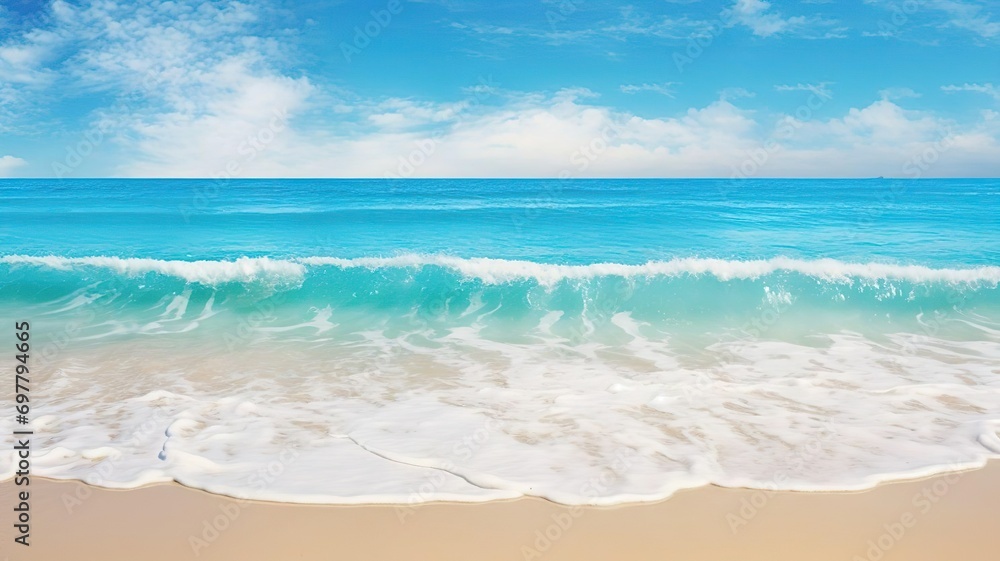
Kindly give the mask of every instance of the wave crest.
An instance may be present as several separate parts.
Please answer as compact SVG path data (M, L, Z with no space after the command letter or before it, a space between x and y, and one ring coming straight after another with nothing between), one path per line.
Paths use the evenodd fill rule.
M107 269L123 275L134 276L153 273L181 278L188 282L212 284L266 280L277 281L299 281L308 273L310 267L323 267L379 269L438 267L453 271L467 279L474 279L486 284L500 284L519 281L533 281L543 286L552 286L567 280L584 280L599 277L671 277L710 275L721 281L755 279L776 273L794 273L830 282L849 283L853 281L900 280L916 283L983 284L995 286L1000 282L1000 266L984 266L965 268L934 268L921 265L905 265L881 263L852 263L829 259L806 260L781 257L757 260L731 260L707 258L681 258L664 261L652 261L642 264L602 263L570 265L490 258L465 258L443 255L404 254L390 257L337 258L320 256L285 259L262 257L241 257L234 260L202 260L192 261L104 256L78 257L12 255L0 257L0 264L27 265L62 270L92 267Z
M30 265L60 270L70 270L87 267L108 269L122 275L131 276L153 273L180 278L186 281L210 285L232 282L250 282L258 280L299 280L304 277L306 270L304 265L294 261L243 257L230 261L201 260L197 261L165 260L142 258L127 258L99 256L76 258L53 256L36 257L15 255L0 258L0 263L15 265Z

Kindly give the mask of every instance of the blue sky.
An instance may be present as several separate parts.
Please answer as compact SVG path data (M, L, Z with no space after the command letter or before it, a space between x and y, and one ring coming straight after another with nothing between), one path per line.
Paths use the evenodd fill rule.
M1000 176L1000 4L984 0L652 1L614 4L590 1L485 2L472 0L340 2L128 2L112 0L85 2L6 0L0 13L0 176L57 177L134 176L257 177L263 176L402 177L530 176L545 177L640 176L687 177L865 177Z

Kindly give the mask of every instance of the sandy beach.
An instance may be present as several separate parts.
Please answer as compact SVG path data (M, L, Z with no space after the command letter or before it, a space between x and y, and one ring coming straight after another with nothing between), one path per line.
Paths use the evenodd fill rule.
M604 559L770 560L899 560L914 561L952 559L971 561L996 559L1000 549L996 524L1000 517L1000 464L992 463L982 469L884 485L865 492L803 493L708 487L680 492L666 501L609 508L569 507L533 498L473 504L435 503L416 506L312 506L240 501L170 484L123 491L100 489L73 482L32 479L30 549L14 544L11 524L2 525L6 554L13 560L181 560L365 559L492 560L544 559L582 561ZM5 506L14 504L14 484L10 480L0 485Z
M802 0L474 1L0 0L0 325L0 361L7 390L0 400L0 561L1000 561L1000 25L1000 0Z

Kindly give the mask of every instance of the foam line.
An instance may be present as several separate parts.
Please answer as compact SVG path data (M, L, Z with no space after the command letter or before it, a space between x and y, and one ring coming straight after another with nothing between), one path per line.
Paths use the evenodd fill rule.
M710 275L722 281L759 278L776 273L792 273L832 282L849 283L853 281L902 280L916 283L983 284L994 288L1000 281L1000 266L984 266L965 268L932 268L927 266L878 263L852 263L829 259L807 260L779 257L763 260L735 260L687 258L648 262L643 264L601 263L581 265L546 264L529 261L486 258L464 258L442 255L404 254L392 257L366 257L350 259L318 256L287 259L241 257L232 261L190 261L98 256L75 258L55 256L38 257L15 255L0 257L0 264L27 265L63 270L87 267L105 268L120 274L132 276L153 273L177 277L190 282L209 284L263 280L300 280L313 268L325 267L378 269L438 267L454 271L466 278L492 284L531 280L543 286L551 286L566 280L583 280L601 277L675 277L689 275Z

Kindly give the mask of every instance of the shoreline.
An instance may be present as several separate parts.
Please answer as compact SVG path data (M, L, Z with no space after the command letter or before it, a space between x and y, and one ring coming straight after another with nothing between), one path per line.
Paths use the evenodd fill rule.
M180 488L184 490L238 503L300 507L338 508L347 507L413 507L441 505L476 505L497 502L512 502L522 500L540 501L564 508L613 509L632 506L653 505L669 501L679 493L698 492L706 488L752 493L756 492L790 494L858 494L870 492L885 486L913 483L942 478L955 477L985 469L996 469L1000 478L1000 459L987 459L982 465L928 473L883 478L870 485L840 489L784 489L744 486L730 486L714 483L678 489L669 496L661 498L641 499L605 504L584 504L564 503L546 497L534 495L523 495L514 497L461 499L429 499L418 502L390 501L349 502L314 502L241 497L199 488L176 481L159 481L126 488L110 487L88 483L81 480L46 476L30 475L31 481L41 481L53 485L75 484L95 492L126 493L164 486ZM0 490L15 481L15 476L0 480Z
M156 484L125 490L98 488L79 482L32 477L30 549L12 543L15 531L8 522L0 536L10 547L12 560L113 559L175 560L182 559L381 559L488 560L546 559L584 561L600 559L725 559L785 561L869 561L994 560L1000 550L1000 536L994 526L1000 515L1000 462L992 461L982 468L881 484L864 491L774 491L708 486L684 490L663 501L605 506L568 506L533 497L470 503L432 502L418 504L326 505L279 503L231 498L172 483ZM0 483L0 501L6 510L14 507L16 486L9 480Z

